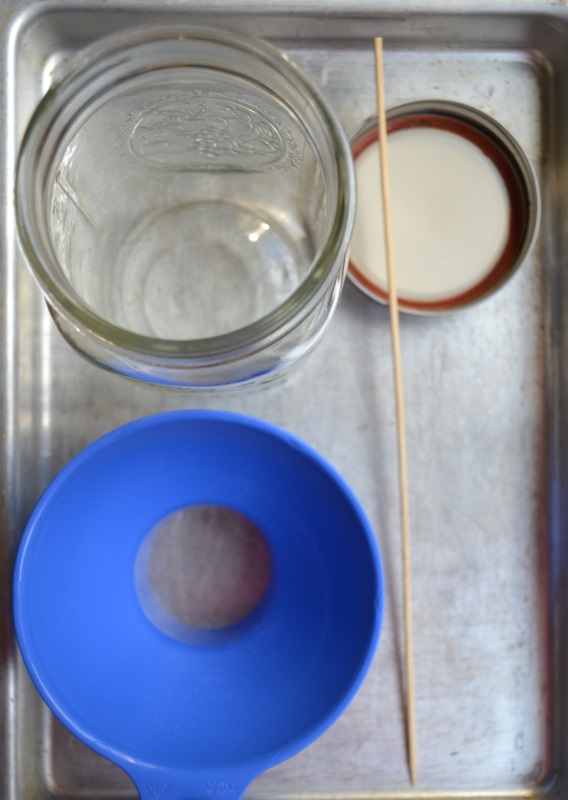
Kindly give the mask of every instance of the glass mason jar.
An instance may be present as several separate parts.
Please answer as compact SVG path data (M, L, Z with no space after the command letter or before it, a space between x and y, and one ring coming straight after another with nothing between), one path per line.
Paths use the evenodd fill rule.
M61 333L78 352L104 368L147 381L182 387L222 387L241 383L269 381L313 348L329 324L342 289L355 206L354 177L349 145L336 117L317 89L284 54L263 41L237 33L205 27L150 27L115 34L78 53L35 111L20 149L16 180L16 206L19 237L27 259Z

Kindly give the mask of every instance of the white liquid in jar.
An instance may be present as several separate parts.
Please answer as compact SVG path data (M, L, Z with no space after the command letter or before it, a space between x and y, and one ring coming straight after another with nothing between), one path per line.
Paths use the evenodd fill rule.
M444 130L420 127L400 130L388 135L388 149L393 242L398 294L410 300L433 301L458 295L479 283L493 268L501 256L509 235L510 201L502 176L495 165L476 145L459 135ZM350 254L351 260L363 275L380 288L387 290L387 277L378 142L373 142L355 160L358 198L357 213Z

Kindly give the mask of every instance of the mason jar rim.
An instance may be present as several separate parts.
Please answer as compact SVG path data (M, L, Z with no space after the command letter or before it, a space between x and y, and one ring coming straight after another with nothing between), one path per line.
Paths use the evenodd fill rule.
M139 356L202 361L210 358L228 361L238 358L243 351L254 352L283 337L309 313L326 291L327 286L335 277L334 266L351 233L355 210L355 178L349 143L334 112L317 87L284 52L262 39L230 30L211 26L182 24L178 25L143 25L108 35L79 51L65 66L60 78L38 104L25 132L18 156L15 189L16 221L22 247L42 291L55 308L102 339ZM88 85L89 81L128 63L135 64L136 56L143 61L144 49L151 44L178 40L212 41L253 56L285 77L289 83L298 85L310 100L330 138L332 149L336 156L337 182L337 201L327 240L312 262L308 275L291 295L273 311L246 326L227 333L202 339L162 339L132 332L106 320L88 307L70 285L54 276L50 267L59 268L58 259L45 232L38 230L38 203L34 204L32 182L42 141L58 122L62 110L68 102ZM185 65L199 66L197 62Z

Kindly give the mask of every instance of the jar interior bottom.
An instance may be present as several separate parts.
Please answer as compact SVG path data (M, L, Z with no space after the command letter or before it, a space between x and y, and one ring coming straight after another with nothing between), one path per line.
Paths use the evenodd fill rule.
M191 340L226 334L257 321L278 307L292 294L308 273L313 260L314 249L304 231L297 237L263 210L234 203L215 200L182 204L159 214L143 218L128 234L120 247L106 277L91 284L92 296L84 298L98 314L113 324L138 334L164 339Z

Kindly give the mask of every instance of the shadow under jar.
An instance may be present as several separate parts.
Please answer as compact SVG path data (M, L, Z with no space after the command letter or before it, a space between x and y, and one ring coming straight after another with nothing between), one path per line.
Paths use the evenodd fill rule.
M78 351L101 367L143 380L183 387L219 387L270 380L313 348L327 327L341 293L354 213L354 177L349 145L334 115L317 90L284 54L261 40L211 27L140 28L113 35L78 54L35 111L21 146L16 179L16 212L21 245L60 331Z

